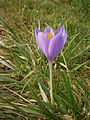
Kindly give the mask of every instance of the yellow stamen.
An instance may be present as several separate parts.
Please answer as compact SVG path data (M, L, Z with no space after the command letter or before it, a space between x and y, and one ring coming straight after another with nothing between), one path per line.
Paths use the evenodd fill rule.
M48 32L46 33L47 35L49 40L50 40L53 34L52 32Z

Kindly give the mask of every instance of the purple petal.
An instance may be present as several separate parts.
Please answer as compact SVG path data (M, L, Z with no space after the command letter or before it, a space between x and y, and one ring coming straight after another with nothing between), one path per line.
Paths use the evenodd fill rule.
M64 24L62 27L62 36L66 36L64 35L66 34Z
M35 34L36 42L41 50L42 50L41 46L38 39L38 34L40 31L36 26L35 28Z
M49 54L49 58L52 62L54 58L57 57L60 52L64 46L65 42L67 38L67 34L63 29L61 34L61 30L60 33L56 34L50 41L48 52Z
M40 31L36 26L35 28L35 38L37 39L38 34Z
M38 35L38 40L39 46L41 50L45 55L48 59L49 58L48 53L48 49L50 40L48 40L48 38L43 32L39 32Z
M46 34L52 32L52 38L54 35L53 29L48 26L44 29L44 34Z
M63 25L58 28L57 29L55 33L55 35L62 32L63 28L65 31L64 25Z

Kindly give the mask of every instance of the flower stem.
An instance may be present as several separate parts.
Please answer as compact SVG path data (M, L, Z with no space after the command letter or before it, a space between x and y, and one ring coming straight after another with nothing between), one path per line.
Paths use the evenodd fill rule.
M53 94L52 81L52 62L50 60L49 62L50 74L50 94L51 102L53 105Z

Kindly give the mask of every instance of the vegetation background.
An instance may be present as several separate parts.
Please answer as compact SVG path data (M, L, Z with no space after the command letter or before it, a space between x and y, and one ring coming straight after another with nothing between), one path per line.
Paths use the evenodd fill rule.
M90 112L89 100L90 96L90 81L89 83L90 77L90 5L89 0L0 0L0 119L3 120L89 120ZM47 59L37 47L34 34L35 26L40 26L42 32L46 26L49 25L55 30L62 24L65 26L68 36L66 43L64 48L58 57L54 60L53 65L53 83L54 101L54 105L50 104L49 87L49 67Z

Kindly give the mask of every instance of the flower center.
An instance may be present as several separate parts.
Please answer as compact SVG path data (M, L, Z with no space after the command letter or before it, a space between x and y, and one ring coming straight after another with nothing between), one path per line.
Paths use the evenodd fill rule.
M53 35L53 33L51 32L47 32L46 35L47 35L49 40L50 40Z

